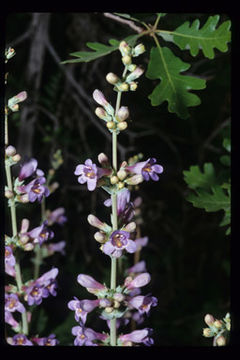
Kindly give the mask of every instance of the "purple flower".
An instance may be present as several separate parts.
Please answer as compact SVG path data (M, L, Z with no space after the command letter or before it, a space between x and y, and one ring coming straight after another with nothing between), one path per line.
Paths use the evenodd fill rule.
M127 273L130 274L134 274L139 273L146 272L146 262L143 260L137 263L133 266L127 269Z
M105 169L97 167L97 165L93 163L91 159L87 159L84 164L78 164L76 168L74 174L78 176L79 174L78 181L81 185L87 182L87 186L89 191L93 191L96 188L98 179L105 175L109 175L113 171L109 169Z
M136 164L129 166L128 166L124 169L129 171L129 172L137 174L142 175L145 180L149 182L150 178L155 181L157 181L159 180L159 176L156 174L159 174L163 172L163 167L160 165L156 164L156 159L154 158L150 158L146 161L141 162L137 162Z
M60 225L62 225L67 221L67 217L63 214L65 213L65 209L62 207L60 207L49 213L47 217L48 225L54 225L52 224L56 223Z
M81 326L76 326L72 328L72 334L76 336L74 343L75 346L98 346L94 341L98 340L103 341L109 336L106 334L99 333L94 331L93 329L84 327L82 323L81 322Z
M25 308L20 302L17 295L15 294L5 294L5 310L10 312L14 312L17 311L21 313L25 312Z
M15 262L16 264L15 258L13 254L12 249L10 246L5 246L5 270L7 274L14 277L16 276L15 267Z
M5 322L10 325L15 329L17 329L19 327L19 323L15 320L11 312L10 312L6 310L5 311Z
M48 297L50 293L51 295L56 296L56 279L55 279L58 273L58 269L57 268L53 268L53 269L42 275L41 277L34 281L31 285L26 288L26 294L25 299L28 303L28 305L32 305L34 304L38 305L42 303L42 299Z
M125 224L131 220L133 218L134 214L134 207L132 202L130 202L130 191L126 188L121 189L123 190L118 191L117 196L117 212L119 220L121 220L123 224ZM111 198L108 198L104 203L105 206L109 207L113 204Z
M129 304L139 311L140 314L146 313L147 314L149 313L151 306L156 306L158 301L156 297L150 296L144 296L140 295L132 298L128 301Z
M48 223L46 219L40 226L35 228L27 233L32 239L34 239L33 243L39 243L41 246L42 244L42 243L54 237L54 235L53 231L48 228L47 225Z
M32 158L31 159L23 164L20 170L19 176L18 177L19 181L21 181L29 177L34 174L37 169L38 163L36 159Z
M129 290L136 288L142 287L146 285L150 282L151 278L149 273L146 273L148 272L137 275L134 279L128 278L130 279L126 278L125 281L124 286Z
M33 202L37 200L40 202L42 201L43 196L47 197L50 193L49 189L43 185L46 181L45 177L42 176L32 180L31 182L26 185L20 186L18 186L18 190L22 193L27 194L30 202Z
M33 345L32 342L27 339L26 335L22 334L18 334L16 335L11 338L7 338L7 342L11 345L16 346L20 345L25 346L31 346Z
M66 246L66 242L64 241L60 241L60 242L52 244L49 244L47 245L48 255L51 255L55 253L55 252L59 252L63 255L65 255L65 252L64 247Z
M102 291L108 290L107 289L105 286L98 282L92 277L88 275L83 274L79 274L77 278L78 283L87 289L90 293L97 294Z
M130 333L124 335L120 335L119 338L120 340L125 346L130 345L129 342L132 343L142 343L148 346L152 345L153 343L153 339L149 337L152 333L152 329L148 328L147 328L140 330L136 330Z
M146 235L145 237L135 239L135 242L137 246L137 250L141 250L141 248L147 245L149 239Z
M38 337L31 339L35 342L40 346L55 346L60 342L55 338L56 336L55 334L51 334L47 337L40 338L36 338Z
M129 239L130 235L130 233L126 231L119 230L115 230L110 236L109 241L108 241L104 244L102 249L104 253L108 255L112 255L114 257L119 257L122 255L122 251L125 249L126 251L130 253L134 253L136 250L136 245L134 241Z
M99 299L95 300L80 300L75 297L73 298L76 300L71 300L68 304L68 308L74 311L75 311L75 317L76 321L80 321L80 320L84 323L86 322L87 314L97 307L98 306L100 301Z

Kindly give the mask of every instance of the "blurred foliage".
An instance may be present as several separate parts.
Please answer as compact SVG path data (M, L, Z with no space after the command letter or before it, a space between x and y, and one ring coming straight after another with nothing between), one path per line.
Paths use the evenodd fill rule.
M224 138L220 129L226 130L229 124L231 91L230 84L230 50L223 53L215 49L215 57L209 61L200 51L193 59L188 51L176 48L174 54L181 54L181 60L191 65L191 71L206 80L206 88L199 93L201 105L188 109L190 116L183 120L168 111L166 102L157 107L152 107L148 98L153 89L153 81L142 76L136 92L123 94L122 105L129 106L131 119L128 130L118 136L118 140L125 152L119 152L119 162L139 152L144 153L144 158L155 157L165 170L157 183L143 183L132 195L133 199L139 195L144 199L142 209L144 222L141 227L142 236L149 236L149 245L141 252L141 259L145 260L152 279L147 289L158 298L159 304L143 325L154 328L154 338L156 346L209 346L208 340L202 336L203 318L206 313L211 313L220 319L229 311L230 303L230 239L225 235L226 227L219 227L223 215L222 211L209 212L193 206L186 198L190 191L182 173L193 166L202 186L207 169L205 164L212 164L216 176L221 170L223 165L219 160L226 161L226 151L222 144ZM57 63L50 52L46 51L41 72L41 81L35 101L38 111L33 134L32 155L38 159L39 167L46 172L50 169L52 154L60 148L64 162L55 175L60 187L46 201L47 208L54 209L60 206L65 208L68 221L60 230L56 229L56 241L66 240L66 257L58 254L49 258L47 265L42 267L42 272L52 266L59 266L58 295L44 300L42 304L42 319L38 327L39 333L46 334L55 333L63 345L73 345L71 327L75 324L74 315L66 305L74 296L83 299L91 296L77 283L77 274L82 273L89 274L101 282L109 282L110 259L99 251L99 247L93 237L94 231L87 222L87 214L92 213L109 223L109 210L103 204L107 194L100 190L91 193L77 183L77 178L73 175L76 165L88 158L95 160L101 151L111 157L111 144L109 140L93 121L90 114L98 121L94 113L95 107L91 97L94 89L99 88L114 105L115 99L112 88L105 80L106 74L111 71L117 73L122 64L118 51L89 63L69 64L63 65L88 96L81 96L58 64L68 58L68 54L85 50L88 42L109 43L110 39L122 40L134 32L124 24L117 23L100 13L51 13L48 34L51 44L61 60ZM24 40L19 39L28 29L35 13L15 13L8 16L6 24L6 44L14 47L16 55L6 68L9 73L6 94L8 98L25 89L30 99L36 95L27 79L26 67L31 61L31 36ZM211 14L181 14L162 15L161 26L170 30L197 18L204 25ZM9 142L16 146L22 124L21 116L13 115L9 121ZM27 206L19 205L18 212L21 217L32 217L33 227L40 222L38 204ZM96 330L101 330L104 322L90 313L88 325ZM156 17L151 14L132 14L131 17L152 23ZM142 38L145 46L149 51L154 44L151 40ZM143 55L141 61L146 69L150 57ZM228 15L221 14L221 22L229 20ZM21 106L22 111L31 105L27 101ZM130 267L133 259L130 255L127 260ZM159 42L165 44L165 40L159 37ZM25 136L25 143L30 140ZM213 181L213 170L210 175Z

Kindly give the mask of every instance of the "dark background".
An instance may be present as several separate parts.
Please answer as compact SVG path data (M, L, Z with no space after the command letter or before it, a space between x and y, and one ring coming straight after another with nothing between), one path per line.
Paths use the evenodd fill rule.
M116 94L105 80L106 74L111 71L120 75L122 68L119 51L92 62L61 65L60 61L70 59L69 53L87 49L86 42L100 42L106 44L110 38L120 40L135 32L126 25L115 22L100 13L87 13L17 13L9 14L6 21L6 46L12 46L16 52L15 57L8 62L6 69L9 73L6 94L8 99L24 89L28 94L28 98L21 106L21 110L9 117L10 144L15 145L22 157L36 157L40 168L46 172L50 168L52 155L57 149L61 149L64 161L54 179L60 183L60 188L46 200L47 208L53 210L61 205L65 208L68 221L63 227L55 226L55 241L66 240L66 256L57 254L47 259L41 270L42 274L53 266L59 267L58 286L58 295L44 300L33 320L32 332L44 336L54 332L62 345L74 345L71 327L76 325L73 313L66 305L75 295L80 299L95 298L76 282L78 273L89 274L101 282L109 283L110 258L101 253L93 236L94 230L87 222L87 215L92 213L109 223L109 210L102 204L108 195L101 189L91 192L77 183L77 178L74 174L75 166L89 158L96 162L98 153L104 152L111 158L111 139L102 121L94 115L96 104L91 97L95 88L100 89L114 106ZM212 60L204 58L201 52L194 58L186 51L181 51L171 43L167 43L182 60L192 64L190 72L208 80L206 89L196 92L201 99L201 105L190 109L190 119L183 120L168 112L166 102L159 107L152 107L147 96L152 92L154 83L143 76L139 79L139 86L136 92L130 92L122 96L122 105L129 106L131 118L128 129L118 136L119 148L118 158L120 162L137 153L144 153L144 158L155 157L165 169L158 182L145 182L132 195L133 200L139 194L143 200L142 210L144 222L141 227L142 236L149 236L149 245L140 253L152 277L151 283L143 290L144 294L150 292L158 298L158 306L152 310L150 317L138 327L153 327L154 339L156 346L210 346L213 340L202 337L202 328L206 326L203 320L205 314L209 313L221 320L230 309L230 237L225 235L225 227L218 227L224 213L207 213L201 209L194 208L185 198L189 191L183 179L183 170L188 170L191 165L200 165L211 161L217 170L222 167L218 159L224 154L222 131L230 121L230 51L224 54L215 49L216 57ZM169 14L161 20L161 29L174 29L185 21L197 18L204 24L210 14ZM40 219L40 205L35 204L18 206L18 218L30 217L32 226L38 226ZM88 317L87 325L98 331L107 330L104 322L91 313ZM23 259L25 281L29 279L31 263ZM148 51L136 61L146 69L149 55ZM140 38L147 50L154 46L152 38ZM154 23L156 15L138 14L148 23ZM125 264L131 266L133 259L130 254ZM227 20L228 16L222 13L220 22Z

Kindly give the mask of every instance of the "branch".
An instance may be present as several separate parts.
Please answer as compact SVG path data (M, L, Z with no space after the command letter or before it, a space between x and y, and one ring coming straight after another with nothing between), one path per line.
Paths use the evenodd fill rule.
M121 18L117 16L110 13L104 13L104 17L105 16L121 23L126 24L138 33L142 33L144 30L144 29L136 25L133 21Z

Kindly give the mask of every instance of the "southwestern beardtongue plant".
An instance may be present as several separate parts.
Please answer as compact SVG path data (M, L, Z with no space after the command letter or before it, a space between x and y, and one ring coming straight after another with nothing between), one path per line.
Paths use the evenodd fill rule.
M9 99L5 108L5 167L6 177L5 196L8 200L8 204L10 211L12 232L11 236L5 235L5 271L7 275L7 282L11 276L11 280L16 284L8 283L5 287L5 310L6 336L7 343L14 346L54 346L59 343L54 334L44 337L39 337L33 328L32 323L32 314L39 309L35 306L41 304L44 298L51 296L56 296L58 268L53 268L40 276L38 274L42 262L42 258L51 255L56 251L60 251L64 255L63 249L65 245L64 241L50 245L49 242L54 237L54 233L49 227L55 223L62 225L67 221L63 208L58 208L54 211L45 212L45 198L57 188L56 184L50 184L50 181L55 171L62 162L58 151L52 163L53 169L50 169L47 178L42 170L38 168L38 161L34 158L29 159L22 164L18 175L14 181L11 172L11 167L15 165L21 160L21 156L17 152L15 147L9 144L8 119L8 115L19 110L19 103L26 99L27 93L24 91ZM36 201L41 204L41 225L29 230L30 224L30 220L25 218L20 221L17 217L16 207L19 202L23 204L32 203ZM22 260L22 255L33 250L36 254L33 260L34 264L34 276L26 281L22 274L22 269L20 265L20 257ZM6 50L6 62L16 53L13 49ZM18 221L21 225L18 232ZM46 250L44 255L41 251Z
M163 171L163 167L157 163L156 159L152 158L139 162L138 156L132 158L128 161L123 161L118 170L117 159L117 135L128 127L127 120L129 113L128 107L120 105L122 92L133 91L137 90L137 80L144 72L143 68L132 63L132 57L136 57L145 51L144 46L140 44L134 47L129 45L126 41L121 41L119 47L124 67L122 78L112 73L107 73L106 80L113 85L117 94L116 106L115 110L99 89L93 91L93 98L101 107L96 108L95 113L98 117L106 122L106 126L112 134L112 166L104 153L98 154L98 160L102 167L98 167L91 159L87 159L84 164L77 165L74 174L78 176L78 181L81 185L86 183L89 191L95 190L97 186L103 188L112 198L105 200L104 205L112 209L110 226L91 213L88 217L88 223L99 230L93 237L101 244L100 248L102 252L110 257L111 261L110 287L97 281L91 276L84 274L78 274L77 281L91 293L97 296L97 300L80 300L76 297L68 303L68 308L75 312L75 319L80 325L72 328L72 334L76 336L74 346L97 346L101 344L107 346L131 346L141 344L149 346L155 343L151 337L152 329L148 328L117 336L117 329L121 325L127 325L131 317L141 324L144 314L149 315L150 308L157 305L157 299L150 295L140 295L142 287L148 284L151 278L149 273L145 271L145 262L135 263L122 284L117 286L117 261L121 262L123 254L131 254L141 250L148 242L148 237L141 237L135 238L136 223L132 220L135 215L134 202L130 201L130 194L129 187L151 179L155 181L159 181L159 176ZM97 308L100 313L100 318L106 320L110 330L109 334L97 333L93 330L85 327L88 313ZM140 205L137 199L136 204Z

